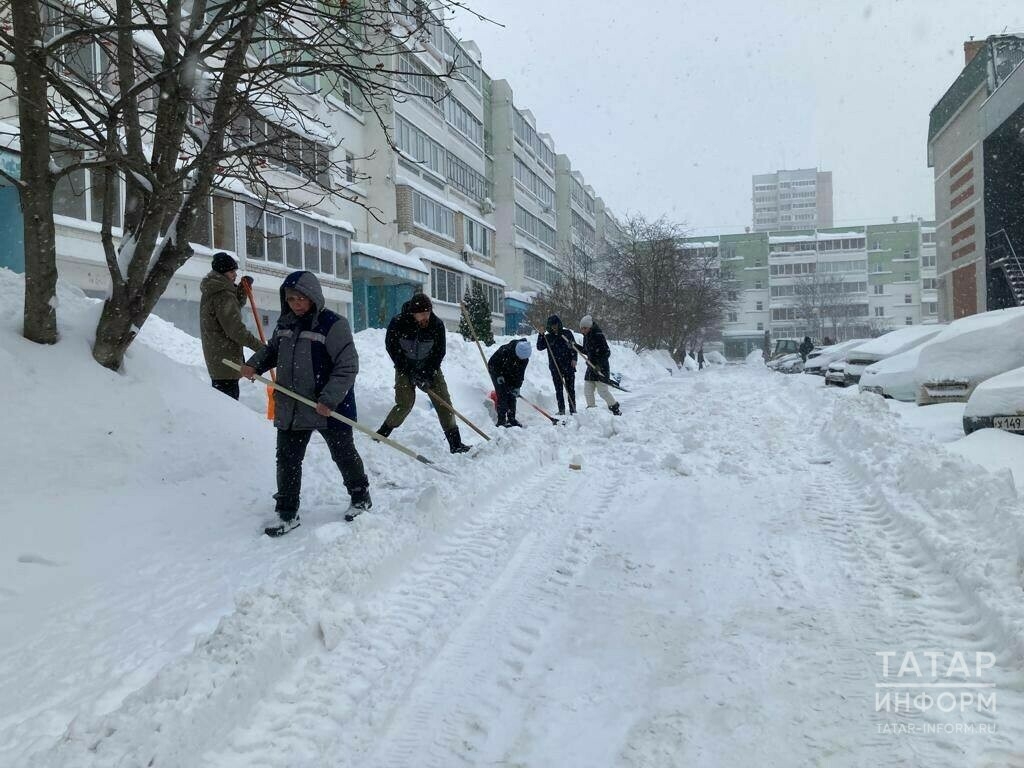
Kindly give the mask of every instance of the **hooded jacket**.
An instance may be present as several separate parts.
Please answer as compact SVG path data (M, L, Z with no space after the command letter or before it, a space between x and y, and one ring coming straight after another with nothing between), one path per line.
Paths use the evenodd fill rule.
M261 373L276 366L279 384L311 400L324 404L350 418L356 417L353 385L359 368L357 352L348 320L325 308L325 300L319 282L313 273L299 270L288 276L280 288L281 316L267 346L249 359L248 364ZM313 408L278 393L275 397L275 428L290 430L308 430L325 428L330 418L318 415ZM299 318L289 308L286 299L286 289L293 289L308 297L315 306L305 315Z
M600 375L588 364L584 379L588 381L602 381L607 383L610 371L610 349L604 333L595 322L590 330L584 336L583 352L589 359L592 365L600 371Z
M551 372L559 371L563 377L571 375L578 359L578 355L575 348L576 341L572 331L563 327L558 315L553 315L547 319L547 332L538 336L536 347L539 351L549 350L548 359L548 365Z
M240 374L220 361L225 358L239 363L244 359L243 346L257 351L263 347L262 342L246 328L241 317L241 309L245 301L245 294L241 286L236 286L223 274L211 270L203 279L200 286L200 333L204 357L211 379L238 379Z
M501 386L496 383L499 376L504 378L503 386L509 389L517 389L522 386L529 359L520 359L516 353L517 344L527 339L517 338L501 346L490 358L487 365L496 386Z
M386 349L394 364L396 371L407 375L416 374L430 375L439 370L446 353L446 331L443 323L432 311L426 327L421 329L410 311L407 302L402 306L402 311L391 320L387 329L385 341Z

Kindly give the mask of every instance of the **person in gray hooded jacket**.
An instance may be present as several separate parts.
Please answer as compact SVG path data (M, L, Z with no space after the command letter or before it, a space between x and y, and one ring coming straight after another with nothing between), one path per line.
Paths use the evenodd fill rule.
M277 430L277 479L276 508L281 524L266 528L267 535L280 535L297 526L303 458L313 430L321 433L340 472L351 499L351 508L345 517L349 520L372 506L362 459L354 446L352 427L328 416L332 410L353 420L357 418L354 383L359 367L357 354L348 320L325 308L325 301L319 281L312 272L300 271L288 275L281 287L281 317L266 347L252 356L242 370L242 376L251 380L253 375L276 367L279 384L317 403L315 409L286 396L275 395L275 426Z

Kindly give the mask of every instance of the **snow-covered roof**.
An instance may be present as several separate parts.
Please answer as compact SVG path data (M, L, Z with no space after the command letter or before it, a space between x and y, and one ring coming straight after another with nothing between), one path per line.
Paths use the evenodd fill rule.
M921 344L939 334L946 326L939 324L908 326L891 331L856 348L855 355L852 351L850 357L858 361L877 361L903 352Z
M0 121L0 147L20 153L20 129L18 125L4 121Z
M982 313L957 320L950 324L923 349L917 369L917 381L966 380L978 382L1024 364L1024 308L1012 308Z
M769 242L773 244L794 243L806 242L807 243L812 243L816 241L815 235L790 235L786 236L778 235L769 235Z
M538 293L531 291L526 292L505 290L505 294L506 298L521 302L525 304L531 304Z
M697 242L684 242L681 246L685 249L712 248L720 247L719 241L699 241Z
M502 279L494 275L472 267L457 259L425 247L416 247L409 252L409 256L431 262L437 265L467 274L475 278L504 288L506 284Z
M352 246L352 254L358 253L411 270L429 275L429 270L420 259L379 245L353 241Z

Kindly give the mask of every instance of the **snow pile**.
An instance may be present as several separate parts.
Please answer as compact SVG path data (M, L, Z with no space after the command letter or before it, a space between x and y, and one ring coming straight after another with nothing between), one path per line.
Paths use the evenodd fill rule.
M922 344L940 333L946 326L935 324L933 325L909 326L891 331L877 338L860 345L848 355L849 361L857 364L865 364L878 361L899 354Z
M763 365L765 361L763 351L759 349L754 349L745 357L745 365Z
M948 445L949 449L977 465L1008 472L1013 476L1015 486L1019 492L1024 491L1024 436L997 429L981 429Z
M705 354L706 362L716 365L725 365L727 361L723 354L717 351L711 351Z
M683 368L688 371L698 371L700 367L696 360L692 359L694 358L688 354L684 357L683 364Z
M987 312L959 319L950 324L923 349L918 362L916 378L917 384L948 382L964 382L970 387L986 379L1013 368L1024 366L1024 307Z
M901 401L912 402L916 400L917 385L916 380L916 371L921 352L930 342L924 344L867 366L862 372L859 384L861 391L867 390L888 396Z

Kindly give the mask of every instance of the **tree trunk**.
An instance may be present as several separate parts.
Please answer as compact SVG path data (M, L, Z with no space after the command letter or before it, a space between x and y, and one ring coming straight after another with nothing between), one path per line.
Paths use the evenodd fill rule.
M53 218L53 177L50 172L49 127L47 108L47 59L40 43L42 36L39 8L37 2L18 2L11 5L11 18L14 35L15 62L21 145L21 179L20 198L23 212L25 260L24 337L36 343L53 344L58 341L55 302L57 277L55 237Z
M120 370L123 363L125 353L137 334L132 315L127 306L127 301L119 301L111 297L105 303L97 326L95 342L93 348L93 357L100 365L115 371Z

